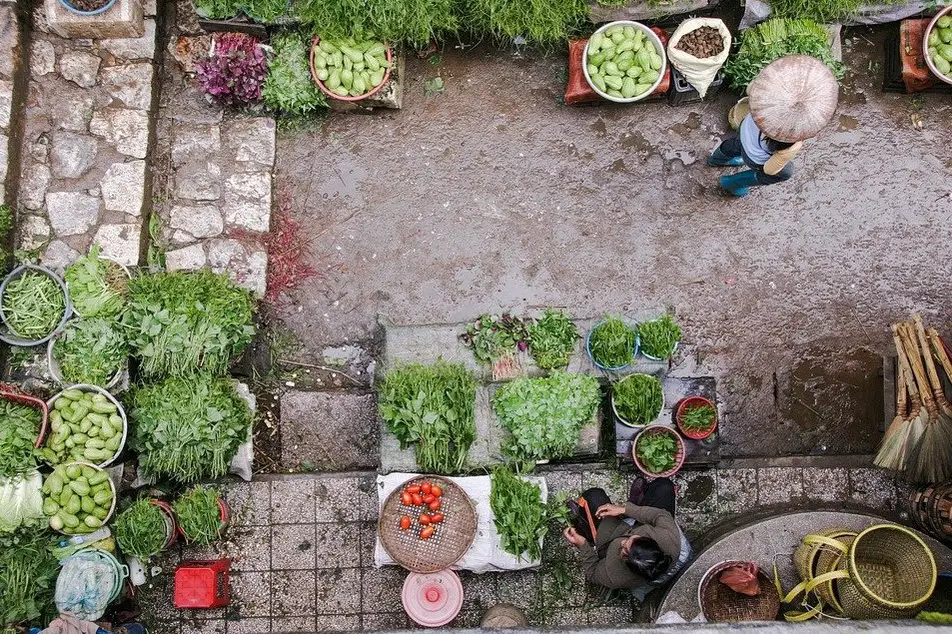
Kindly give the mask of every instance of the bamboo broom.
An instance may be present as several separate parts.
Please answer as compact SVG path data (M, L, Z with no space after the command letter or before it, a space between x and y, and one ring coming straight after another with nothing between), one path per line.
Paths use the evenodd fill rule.
M904 374L900 366L897 370L897 392L895 417L887 428L874 462L875 466L896 471L903 471L905 464L905 446L909 436L910 421L908 415L908 393Z
M899 324L892 325L894 344L896 348L900 375L911 405L902 425L896 428L890 441L891 445L895 447L896 457L888 462L899 466L897 470L904 471L908 465L908 459L914 447L918 444L928 420L928 413L922 410L921 400L904 347L899 336ZM884 455L884 462L888 456Z
M943 478L933 478L937 474L944 474L947 469L943 467L944 461L936 454L943 435L941 426L938 424L939 414L923 364L921 352L913 326L907 323L899 324L899 335L902 342L917 385L922 402L927 414L925 418L921 436L916 444L911 446L911 450L908 454L905 472L908 479L914 482L935 482Z
M944 481L952 477L952 407L946 397L943 386L935 366L929 341L920 314L914 314L913 318L916 334L937 409L937 417L932 423L923 438L921 452L929 466L930 482Z

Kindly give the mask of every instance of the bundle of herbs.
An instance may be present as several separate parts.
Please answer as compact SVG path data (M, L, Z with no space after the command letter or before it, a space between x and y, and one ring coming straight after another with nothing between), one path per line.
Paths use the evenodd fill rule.
M528 338L527 325L524 320L509 313L504 313L500 316L485 313L473 322L467 325L466 332L459 337L462 343L473 350L474 355L479 363L490 366L496 365L500 360L514 357L518 351L525 351L528 346Z
M0 300L0 309L3 313L4 320L14 336L33 341L43 340L56 329L63 318L66 309L63 289L53 278L42 272L32 269L25 269L19 276L8 283Z
M222 521L219 503L221 496L216 488L196 487L186 492L172 504L181 529L190 543L205 545L209 544L221 538Z
M589 333L588 350L594 362L605 369L616 369L628 366L632 361L636 347L637 333L618 316L606 315L602 321Z
M491 481L490 505L494 516L494 523L503 550L528 561L536 561L541 558L542 552L540 541L547 531L548 515L546 504L542 500L541 490L540 486L522 478L507 466L499 465L492 470Z
M274 50L274 56L270 62L267 77L262 88L262 98L265 104L275 111L293 116L304 116L327 107L326 99L314 82L310 72L308 61L310 47L301 34L296 31L273 35L271 44Z
M246 401L237 393L231 380L202 374L187 377L169 377L158 383L141 387L133 392L131 414L132 422L131 446L139 453L139 464L143 472L155 476L165 476L186 484L225 475L241 444L248 440L253 415Z
M39 409L0 399L0 478L8 478L30 471L36 467L38 454L35 445L42 422L42 414Z
M567 457L573 453L579 441L579 433L583 426L593 420L601 398L601 392L596 378L586 375L556 371L547 377L518 379L500 386L493 399L493 408L502 426L512 434L504 443L503 450L514 459L527 462Z
M0 535L0 632L18 631L13 626L22 625L36 625L42 627L49 623L57 614L53 598L56 578L59 572L59 564L50 551L55 542L51 532L34 528L21 528L14 532Z
M715 423L717 415L716 408L708 404L690 405L684 409L679 420L679 426L687 433L700 433L709 430Z
M174 375L179 376L202 372L220 375L226 373L231 359L240 354L251 340L255 330L253 323L253 303L249 292L239 287L225 275L201 271L161 273L139 277L131 281L129 309L124 317L124 324L129 328L130 346L141 362L140 371L147 377Z
M94 317L111 318L118 316L125 308L128 291L128 276L118 263L99 257L100 248L98 244L93 244L88 254L82 256L66 268L64 278L69 292L72 305L77 314L86 318Z
M117 543L124 555L136 557L144 562L164 549L169 538L169 527L165 514L149 499L140 499L118 514L112 528Z
M803 19L792 19L776 18L761 23L742 32L738 52L730 57L724 67L726 76L731 80L731 87L743 90L758 74L764 67L779 58L793 54L802 54L815 57L829 68L837 79L843 78L846 68L833 57L826 30L814 21Z
M580 335L575 325L564 311L551 309L546 309L542 316L528 324L527 331L530 351L538 367L544 370L565 368L568 364L570 356Z
M298 0L294 6L297 18L323 38L337 39L350 37L380 39L389 43L402 43L421 48L427 45L433 39L456 32L458 21L455 0L375 0L369 3L365 0Z
M54 339L52 352L64 384L89 384L104 387L124 368L129 352L124 331L116 321L98 318L86 318L70 321L61 333Z
M673 355L682 335L681 329L669 314L665 314L662 318L643 322L638 325L638 332L640 340L640 352L647 357L660 360L668 359Z
M468 452L476 434L474 413L476 384L472 376L462 365L450 364L441 361L432 366L412 364L386 372L379 393L379 410L390 431L397 436L402 450L414 445L418 466L425 472L441 474L455 474L463 468Z
M623 421L632 426L639 426L646 425L658 418L663 407L663 391L661 382L657 377L645 374L633 374L612 384L612 404L616 413Z
M636 437L636 454L641 464L649 474L658 474L666 472L676 467L679 444L674 430L650 429Z

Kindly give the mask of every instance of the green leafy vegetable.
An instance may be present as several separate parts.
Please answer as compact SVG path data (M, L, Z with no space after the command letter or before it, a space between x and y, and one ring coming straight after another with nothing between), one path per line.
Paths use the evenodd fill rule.
M231 380L202 374L186 377L169 377L158 383L138 388L133 393L131 415L133 421L131 441L132 446L139 454L139 464L145 473L157 476L167 476L185 484L225 475L240 445L248 440L252 415L247 403L238 395Z
M644 355L658 359L668 359L673 355L675 347L680 340L682 335L681 329L667 313L661 318L640 323L638 327L641 351Z
M297 0L294 5L297 16L300 20L323 38L339 39L348 37L380 39L389 43L404 43L417 47L424 47L435 37L455 33L458 21L455 0L373 0L372 4L364 0Z
M0 478L10 477L27 472L36 467L37 459L35 444L42 422L42 414L37 408L18 404L0 398Z
M822 26L809 20L798 20L775 18L761 23L742 32L740 48L736 54L730 57L724 67L725 73L730 80L733 88L744 89L766 65L781 57L792 54L803 54L815 57L828 66L838 80L845 74L845 67L833 57L828 41L827 33Z
M492 365L502 358L514 356L518 350L525 349L527 336L527 329L525 321L506 312L500 316L485 314L467 326L466 333L461 336L461 341L472 349L477 361L485 365Z
M201 17L216 19L224 19L236 17L240 11L243 4L241 0L194 0L196 11Z
M490 503L494 518L494 525L499 535L502 548L507 552L530 561L540 560L542 554L540 540L546 534L548 517L546 505L542 502L541 489L538 485L524 479L505 466L500 465L492 469Z
M570 356L579 337L578 331L575 325L564 311L551 309L546 309L542 317L530 323L527 328L530 351L538 367L544 369L559 369L564 368L568 365Z
M602 322L591 331L588 344L591 355L596 363L606 368L613 369L624 367L632 362L637 334L635 330L627 325L621 318L616 316L606 315Z
M586 375L556 371L547 377L518 379L502 385L493 397L493 408L503 427L512 434L502 447L508 455L519 460L532 461L566 457L573 453L579 441L579 432L584 425L592 421L601 399L601 392L596 378Z
M712 406L704 404L704 405L685 407L681 418L680 425L685 431L696 432L705 431L711 428L716 419L716 409Z
M72 304L77 313L85 318L96 317L108 318L117 316L124 310L128 291L128 278L119 264L99 257L100 246L94 243L88 254L82 256L67 267L64 278L68 288Z
M63 317L65 310L65 301L62 289L51 277L41 272L28 269L7 284L0 303L7 324L14 335L31 340L40 340L53 332Z
M134 556L144 562L164 549L168 539L168 526L165 514L148 499L140 499L118 514L113 526L114 535L119 547L124 554Z
M173 503L173 508L181 528L191 543L202 544L209 544L221 538L221 513L218 503L221 496L216 488L195 487L184 494Z
M198 271L162 273L134 278L130 285L130 307L123 320L131 331L130 340L133 351L141 360L140 370L147 377L172 375L179 376L202 372L220 375L227 371L230 360L242 352L254 334L252 299L249 292L239 287L226 276L203 270Z
M20 529L10 534L0 534L0 631L11 631L13 625L26 624L44 627L57 615L53 599L55 580L59 571L58 563L49 550L54 544L53 535L47 530L40 530L31 527Z
M238 3L249 18L265 24L272 24L288 12L289 0L244 0Z
M85 318L70 321L62 332L55 340L53 346L53 356L59 365L59 369L64 381L70 384L89 384L105 387L114 376L121 370L127 359L129 353L124 334L119 324L114 321L100 318Z
M657 377L644 374L633 374L617 382L612 384L612 393L613 405L617 414L631 425L645 425L655 420L659 415L663 406L663 391L661 383Z
M390 431L396 436L402 449L414 445L417 463L422 471L441 474L458 473L464 466L469 447L475 439L475 421L474 412L476 384L469 372L461 365L448 364L441 361L432 366L412 364L389 371L385 376L379 391L379 410Z
M538 1L516 0L469 0L461 4L461 21L470 31L479 36L488 35L500 40L522 37L532 44L551 45L565 40L570 32L576 29L588 19L588 4L583 0L552 0Z
M676 465L676 459L678 448L678 444L673 431L652 431L640 434L636 440L636 448L638 457L643 466L651 473L662 473L671 469Z
M262 88L262 100L272 109L294 116L303 116L327 107L326 99L313 80L310 71L308 60L310 46L299 33L289 32L272 37L272 44L275 54L269 64L268 73Z

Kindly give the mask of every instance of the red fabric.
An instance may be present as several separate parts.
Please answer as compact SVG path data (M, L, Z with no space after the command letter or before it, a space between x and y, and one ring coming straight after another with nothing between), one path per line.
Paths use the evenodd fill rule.
M749 563L741 564L727 568L719 577L719 581L730 588L734 591L749 596L757 596L760 592L760 584L758 576L758 567L756 563L750 562Z
M913 93L920 92L936 84L939 80L933 76L925 61L923 47L923 38L931 18L903 20L900 25L900 57L902 64L902 77L907 93Z
M613 103L599 96L591 87L586 80L582 68L582 62L583 52L588 39L569 40L569 65L568 82L564 98L565 105L573 105L599 103ZM670 65L666 65L665 73L658 87L646 100L657 99L664 96L669 90L671 78ZM651 27L661 40L663 46L666 46L668 39L667 33L659 27Z

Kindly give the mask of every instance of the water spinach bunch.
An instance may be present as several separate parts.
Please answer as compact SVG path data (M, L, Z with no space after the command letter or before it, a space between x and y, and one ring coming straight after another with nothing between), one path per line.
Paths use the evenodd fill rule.
M85 318L99 317L104 318L115 318L125 309L128 292L128 278L119 263L104 259L99 256L100 249L98 244L94 244L88 253L79 258L67 267L64 277L73 307L78 314Z
M53 356L57 363L64 381L69 384L88 384L105 387L116 374L123 368L129 353L125 334L119 323L113 320L98 318L85 318L77 320L71 320L53 343Z
M686 431L695 432L705 431L711 428L716 419L716 410L713 406L704 404L704 405L686 407L682 414L680 423L682 428Z
M186 492L173 503L173 508L182 530L190 543L206 545L218 540L221 536L222 523L219 503L221 496L217 488L195 487Z
M594 361L605 368L620 368L629 365L632 361L638 333L618 316L606 315L601 323L596 326L589 335L589 348Z
M672 356L682 336L682 330L669 314L665 314L661 318L643 322L638 325L638 330L640 341L640 351L645 355L657 359L667 359Z
M619 416L631 425L638 426L645 425L653 421L659 416L663 406L663 391L661 382L657 377L645 374L632 374L619 381L612 384L612 397L614 407Z
M117 515L113 527L114 535L119 546L124 554L133 556L144 561L157 554L164 549L168 539L168 526L165 514L149 499L140 499Z
M3 399L0 403L0 478L9 478L32 470L37 465L37 452L35 445L42 421L42 414L38 409Z

